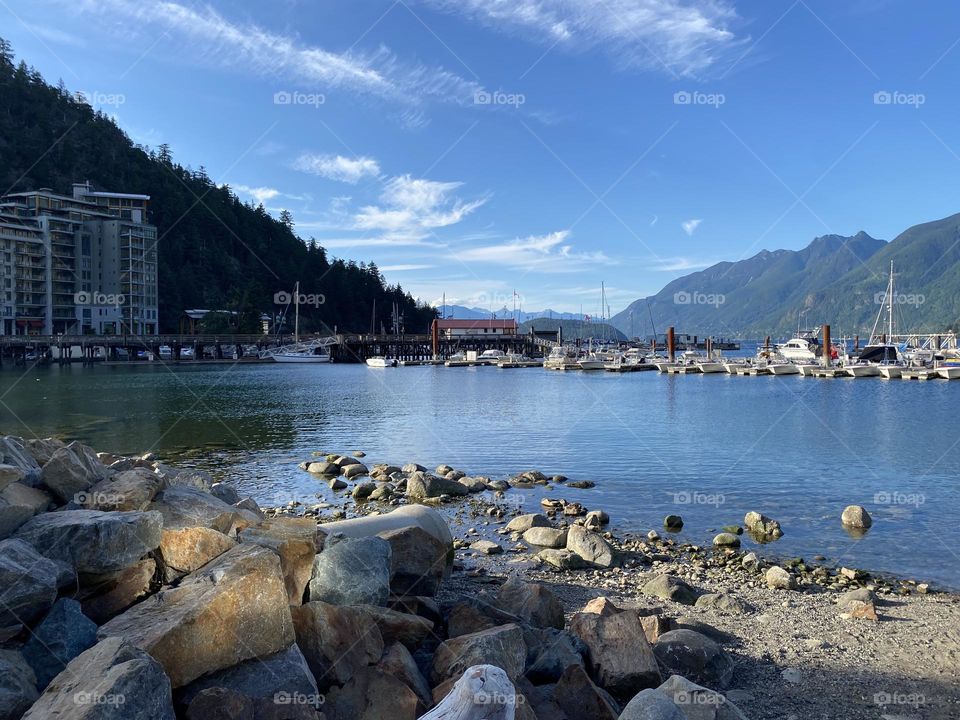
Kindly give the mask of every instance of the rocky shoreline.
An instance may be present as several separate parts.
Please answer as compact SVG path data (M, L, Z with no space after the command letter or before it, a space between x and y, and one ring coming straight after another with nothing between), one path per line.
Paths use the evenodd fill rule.
M779 533L778 523L757 513L719 534L710 548L679 542L670 535L683 518L665 518L665 527L639 537L611 532L603 509L547 498L537 513L508 502L512 488L590 485L529 470L508 481L469 476L451 467L363 465L363 452L322 455L300 466L352 500L340 509L324 503L265 508L203 471L175 469L152 456L112 457L77 443L1 437L0 453L0 720L66 718L427 719L529 719L872 718L951 718L960 715L956 684L960 663L960 598L918 583L800 560L779 564L739 548L739 532Z

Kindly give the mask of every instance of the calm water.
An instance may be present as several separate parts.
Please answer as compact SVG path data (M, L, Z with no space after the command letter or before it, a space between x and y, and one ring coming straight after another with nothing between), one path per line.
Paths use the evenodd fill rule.
M497 477L532 468L597 482L595 489L556 493L608 511L617 527L638 532L660 527L665 514L680 513L686 521L683 537L707 543L720 525L741 522L746 510L758 510L782 522L786 537L765 549L778 555L826 556L833 561L960 586L960 552L957 403L960 383L825 379L795 377L663 376L656 373L553 373L536 369L422 367L376 370L361 366L253 365L249 366L40 368L23 373L8 366L0 372L0 410L3 432L28 436L58 435L87 442L98 449L126 453L154 450L173 461L205 467L266 504L325 497L326 487L295 467L314 451L365 450L369 462L448 464L471 473ZM864 504L874 517L874 528L860 540L849 537L838 521L843 506L852 503ZM510 491L534 512L541 491Z

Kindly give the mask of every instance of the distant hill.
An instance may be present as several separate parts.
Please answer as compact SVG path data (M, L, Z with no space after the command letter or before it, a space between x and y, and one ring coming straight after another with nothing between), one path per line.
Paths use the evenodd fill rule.
M521 324L519 330L520 334L529 333L531 328L538 332L555 332L561 325L563 329L563 337L565 341L584 340L591 338L598 340L618 340L622 341L627 339L626 335L609 324L585 322L578 320L562 320L546 318L535 318Z
M766 334L785 335L796 329L799 321L805 328L829 323L842 332L869 332L878 308L874 301L875 293L885 290L888 271L880 268L889 262L884 260L910 230L892 243L876 239L862 231L851 237L832 235L818 237L802 250L763 251L745 260L719 263L704 270L673 280L654 296L636 300L610 320L616 327L628 334L644 336L652 334L651 315L658 334L671 325L683 333L732 337L761 337ZM944 326L956 318L957 314L944 308L935 320ZM903 258L904 266L913 266L921 260L911 251ZM861 282L857 298L853 297L853 281L859 277ZM902 281L897 292L908 292Z
M540 311L528 312L520 310L514 311L505 307L495 310L475 307L471 308L459 305L436 306L437 312L444 312L447 318L466 319L474 319L489 318L494 315L499 319L516 319L519 324L535 318L546 318L570 320L579 320L580 316L576 313L562 313L548 309Z

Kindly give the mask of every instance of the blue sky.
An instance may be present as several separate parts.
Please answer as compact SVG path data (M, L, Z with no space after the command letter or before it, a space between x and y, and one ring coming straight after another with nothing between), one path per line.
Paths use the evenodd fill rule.
M276 213L289 208L303 237L315 237L336 256L376 262L387 277L423 299L489 307L512 306L515 289L525 310L551 308L599 314L601 280L613 313L676 277L714 262L751 256L762 249L801 248L818 235L867 233L888 240L912 224L960 212L960 101L955 90L960 62L960 4L882 0L411 0L248 1L0 0L0 33L49 79L83 91L141 144L169 143L178 161L198 168Z

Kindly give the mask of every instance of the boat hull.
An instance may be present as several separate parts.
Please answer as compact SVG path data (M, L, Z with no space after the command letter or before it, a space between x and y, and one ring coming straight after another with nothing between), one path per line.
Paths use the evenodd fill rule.
M578 362L579 368L582 370L603 370L605 366L605 362L602 360L585 359Z
M891 365L885 366L881 365L879 368L880 376L887 379L897 379L901 378L902 370L902 366Z
M275 362L282 363L302 363L315 364L330 363L331 359L329 355L322 355L324 356L292 353L288 354L276 353L271 356Z
M942 367L937 370L940 377L949 380L960 379L960 366L950 366L946 367Z
M787 363L783 364L771 364L767 367L772 375L793 375L801 373L799 367L792 363Z
M395 359L381 358L371 358L366 360L367 367L378 368L397 367L397 362Z
M852 365L844 368L845 375L856 378L865 377L872 377L879 376L880 372L877 366L871 365Z
M701 373L707 374L716 373L723 373L727 371L723 363L716 362L706 362L697 364Z

